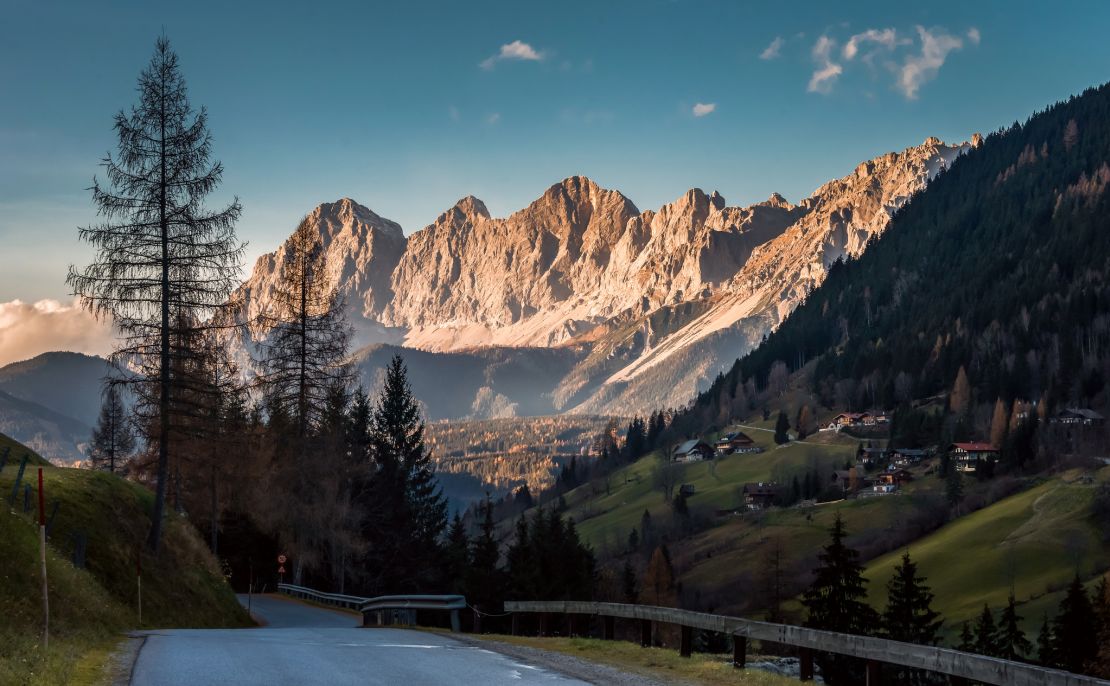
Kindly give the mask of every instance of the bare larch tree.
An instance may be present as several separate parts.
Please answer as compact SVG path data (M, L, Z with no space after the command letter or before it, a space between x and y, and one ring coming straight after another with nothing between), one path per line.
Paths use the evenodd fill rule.
M148 547L156 552L160 544L172 446L171 417L175 387L173 358L185 354L176 350L171 319L183 316L195 326L210 320L240 279L242 248L233 228L242 210L237 198L218 212L207 209L203 200L219 186L223 172L220 162L211 162L211 142L205 109L192 110L177 59L166 37L160 37L151 61L138 78L139 102L127 113L121 110L114 118L119 150L102 161L108 185L95 180L91 189L102 222L80 229L80 237L97 248L93 262L81 271L71 266L67 281L84 305L99 317L111 317L123 336L112 360L139 372L139 381L153 382L157 390L157 478Z
M293 556L294 583L300 583L305 567L317 567L335 524L328 514L336 501L336 493L326 494L328 467L337 455L317 454L315 459L308 458L311 451L321 452L319 436L325 409L334 405L332 394L345 393L352 376L347 358L351 330L343 314L342 303L326 272L326 257L319 230L306 218L286 243L279 278L274 288L272 305L255 324L263 337L258 379L271 420L271 426L287 432L278 446L271 476L276 482L275 490L285 495L277 513L279 534L285 539Z

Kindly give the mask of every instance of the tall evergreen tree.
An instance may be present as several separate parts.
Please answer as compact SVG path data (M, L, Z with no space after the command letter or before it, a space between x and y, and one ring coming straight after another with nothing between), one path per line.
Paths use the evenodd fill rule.
M811 585L804 593L802 602L808 611L806 626L825 630L864 635L871 633L879 626L879 615L866 601L866 580L862 575L863 568L859 561L859 552L843 543L847 533L839 512L830 531L830 540L818 557L820 564L814 571L814 579Z
M844 541L847 535L841 516L838 512L833 526L829 531L831 540L818 556L819 566L814 571L814 581L804 593L802 603L808 611L806 626L836 632L863 635L873 633L880 625L879 615L866 601L866 580L863 576L858 551L847 546ZM852 683L857 680L860 667L857 661L842 656L823 654L818 660L827 683L837 684Z
M1059 666L1071 672L1082 673L1087 666L1097 658L1099 650L1098 637L1092 629L1096 626L1096 616L1088 596L1077 573L1069 586L1052 626L1052 652L1055 660Z
M943 622L939 613L932 609L933 594L925 582L925 578L917 574L917 565L911 559L908 551L903 554L901 563L895 567L894 575L887 584L888 598L887 606L882 616L882 625L884 633L891 639L925 645L934 645L938 639L938 633Z
M155 553L160 546L171 455L171 412L176 383L170 368L175 354L171 320L180 315L194 322L218 322L213 315L238 283L242 248L233 229L242 209L237 198L220 211L208 211L203 200L220 185L223 171L220 162L211 163L211 141L205 108L193 111L177 58L165 36L157 40L153 57L138 79L139 103L128 113L121 111L114 117L119 153L102 161L109 186L94 180L91 193L104 223L80 229L80 237L97 248L93 262L82 271L71 268L66 281L85 306L99 316L110 317L125 338L112 359L139 368L141 379L157 388L158 421L155 496L148 545Z
M470 572L470 543L462 517L456 512L447 531L444 549L443 578L440 585L447 592L457 594L467 594L467 576Z
M1037 659L1040 665L1048 667L1055 667L1057 664L1050 621L1046 613L1037 636Z
M1007 605L1003 610L998 624L997 635L997 656L1006 659L1018 661L1023 660L1031 654L1032 646L1022 630L1020 624L1023 618L1017 614L1015 596L1011 589Z
M789 442L790 439L788 433L790 427L788 419L784 411L780 411L777 418L774 433L774 439L775 443L781 445Z
M106 386L99 416L90 441L89 456L93 468L106 469L111 473L115 473L118 467L125 463L135 449L135 436L121 398L119 389L116 384L109 382Z
M378 467L372 503L373 511L368 538L372 543L373 564L378 565L380 591L388 593L415 591L434 581L435 569L440 553L438 538L445 528L447 518L446 501L436 480L431 458L424 441L425 427L417 400L413 395L407 379L407 370L401 357L397 355L391 360L373 415L371 434L371 450Z
M970 626L969 622L965 621L962 624L957 649L964 652L976 652L975 643L975 639Z
M984 604L983 609L975 623L974 632L975 637L974 642L975 652L989 656L997 656L999 652L997 631L992 612L988 605Z
M639 597L639 590L635 570L632 565L631 559L626 558L623 566L621 580L623 601L630 604L637 604Z
M478 508L482 518L479 532L470 543L470 564L466 574L466 594L471 603L485 612L500 612L499 597L503 590L504 580L499 568L500 549L496 536L493 512L494 506L489 494Z

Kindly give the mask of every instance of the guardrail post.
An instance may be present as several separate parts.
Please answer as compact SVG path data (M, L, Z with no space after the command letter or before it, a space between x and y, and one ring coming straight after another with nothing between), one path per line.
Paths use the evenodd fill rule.
M652 643L652 621L648 619L641 619L641 647L650 647Z
M511 617L511 630L510 628L511 635L515 636L519 635L518 618L518 614L514 612Z
M548 635L548 614L545 612L540 613L539 620L539 636L544 637Z
M879 686L881 683L881 663L874 660L867 660L866 665L866 686Z
M608 640L613 640L615 637L615 618L611 616L603 616L603 639Z
M813 657L813 653L811 649L807 648L801 648L799 652L800 658L800 668L799 677L801 681L812 681L814 676Z
M451 610L450 614L451 628L452 632L457 633L461 632L461 627L459 614L459 610Z
M745 668L746 664L747 638L743 636L733 635L733 664L734 668L742 669Z
M680 641L680 657L690 657L692 652L692 628L688 626L681 626Z

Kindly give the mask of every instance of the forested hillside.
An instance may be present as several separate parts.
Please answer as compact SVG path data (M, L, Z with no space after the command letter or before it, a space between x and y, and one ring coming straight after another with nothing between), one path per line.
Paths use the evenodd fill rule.
M1110 87L1102 85L988 137L982 146L969 152L896 215L888 232L855 260L833 266L826 281L759 348L742 359L677 420L677 428L691 432L723 415L746 379L765 388L777 361L793 372L813 363L809 385L824 405L848 408L892 407L948 391L964 369L972 397L956 401L986 405L1017 400L1043 403L1044 411L1067 406L1103 407L1110 352L1110 235L1107 224L1110 147ZM955 430L970 434L984 426L981 407L979 421Z

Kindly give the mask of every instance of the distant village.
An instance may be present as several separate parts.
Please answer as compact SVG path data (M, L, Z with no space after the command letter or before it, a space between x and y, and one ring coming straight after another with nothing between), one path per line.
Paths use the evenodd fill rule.
M923 476L936 473L939 458L946 458L954 471L961 475L974 476L986 466L997 463L1002 448L986 442L955 442L948 445L913 448L894 446L881 439L862 439L853 464L831 471L829 482L819 487L825 494L834 493L845 498L866 498L898 495L905 484ZM677 464L724 458L731 455L759 453L764 451L748 434L741 431L729 431L713 442L694 437L672 446L670 461ZM773 482L749 482L742 487L743 506L737 510L721 510L716 514L723 516L745 510L757 511L790 503L790 498L786 497L787 485ZM881 435L891 420L886 412L869 412L840 412L819 428L819 432L849 432L854 429L867 429ZM1047 420L1049 424L1066 430L1102 426L1106 418L1089 408L1067 408ZM680 495L691 496L696 492L692 484L683 484L679 488ZM795 504L811 507L817 501L804 498Z

